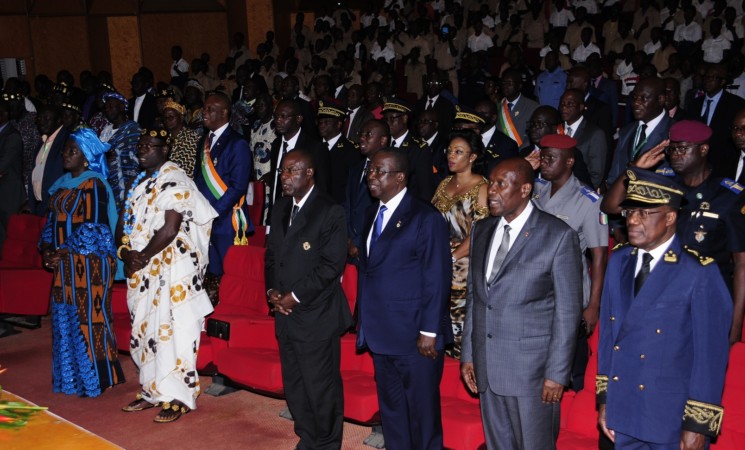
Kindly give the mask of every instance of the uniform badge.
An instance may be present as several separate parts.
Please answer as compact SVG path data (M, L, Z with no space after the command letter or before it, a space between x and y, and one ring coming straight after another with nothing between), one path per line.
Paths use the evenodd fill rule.
M306 251L310 250L311 246L309 242L308 243L307 241L303 243L303 249Z
M703 194L699 192L699 193L696 194L696 199L700 199L699 200L703 198Z
M703 230L700 229L700 230L695 231L694 234L695 240L699 243L700 243L704 240L707 233Z
M601 212L599 214L599 223L602 225L608 225L608 217L605 213Z
M677 263L677 254L672 250L668 250L670 251L666 252L663 258L664 261L667 262L673 263Z
M514 117L518 117L519 115L519 111L516 111L514 115L516 116Z
M700 207L700 209L706 211L710 210L710 204L707 202L701 202Z
M402 224L403 223L399 220L396 224L396 228L400 228Z

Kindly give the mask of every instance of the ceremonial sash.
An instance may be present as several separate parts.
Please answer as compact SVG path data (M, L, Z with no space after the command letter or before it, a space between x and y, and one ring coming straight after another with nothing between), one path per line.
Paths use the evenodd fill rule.
M202 160L201 169L203 177L208 188L217 201L224 195L227 190L227 186L218 173L211 158L209 140L205 144L204 156ZM246 234L248 223L245 214L241 208L245 202L245 195L243 195L233 207L232 220L232 224L235 232L234 245L248 245Z
M523 144L522 140L513 122L509 113L509 109L507 105L507 101L503 99L502 106L499 116L500 125L504 133L509 137L513 139L517 144L520 148Z

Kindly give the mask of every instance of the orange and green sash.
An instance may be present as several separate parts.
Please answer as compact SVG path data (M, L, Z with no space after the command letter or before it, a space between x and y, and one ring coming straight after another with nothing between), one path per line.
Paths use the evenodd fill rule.
M500 109L499 118L501 128L504 133L515 141L520 148L523 144L523 142L510 115L508 104L506 99L502 101L502 108Z
M202 159L201 169L203 177L208 188L215 198L219 200L224 195L227 190L227 186L218 173L210 155L209 139L205 144L204 156ZM245 194L239 200L237 204L233 206L232 220L232 224L235 231L234 245L248 245L246 234L248 223L245 214L241 208L245 202Z

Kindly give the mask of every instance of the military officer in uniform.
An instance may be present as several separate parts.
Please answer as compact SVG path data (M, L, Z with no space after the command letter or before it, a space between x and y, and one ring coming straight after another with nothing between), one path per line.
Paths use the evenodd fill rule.
M583 267L583 320L579 328L577 348L572 370L571 388L577 392L584 387L584 374L588 359L587 337L591 334L598 320L603 280L607 262L608 232L607 217L600 210L601 197L591 188L579 181L573 173L574 157L577 141L573 138L566 135L550 134L540 139L540 164L541 178L536 178L533 193L533 201L542 210L551 214L564 221L578 233ZM588 262L585 256L589 248L591 270L588 270Z
M710 148L709 142L713 130L699 121L683 120L671 126L669 141L664 141L634 163L636 167L647 169L655 167L667 157L667 162L660 165L656 173L671 177L686 188L685 197L687 201L680 211L676 231L683 246L715 261L733 298L734 306L734 320L730 330L730 344L740 341L742 330L742 321L745 305L745 195L741 195L744 188L733 180L714 176L707 158ZM614 184L603 202L604 211L618 214L625 192L623 180Z
M333 100L319 100L317 115L318 130L324 145L328 150L330 179L330 194L338 204L344 204L348 174L352 167L359 163L362 159L358 145L348 140L342 133L343 123L347 116L346 107Z
M434 195L437 185L432 154L426 142L413 136L408 127L408 123L411 116L411 108L404 101L394 98L389 98L384 103L382 110L384 118L390 129L391 136L389 145L406 153L409 161L408 188L413 195L420 199L429 203Z
M598 372L596 386L599 425L604 434L615 443L616 449L700 450L706 448L707 441L719 433L724 411L720 406L729 351L728 331L732 318L732 304L729 292L712 258L702 256L692 249L685 249L675 232L681 204L685 201L683 188L669 177L641 169L627 169L628 186L626 198L621 204L627 227L630 245L622 245L612 253L606 273L601 302Z

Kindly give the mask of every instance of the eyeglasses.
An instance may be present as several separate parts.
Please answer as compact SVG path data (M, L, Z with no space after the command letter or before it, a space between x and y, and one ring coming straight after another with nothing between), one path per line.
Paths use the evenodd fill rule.
M652 211L648 209L635 208L633 209L625 209L621 210L622 217L626 218L630 218L636 215L639 219L644 220L648 219L649 216L660 213L664 213L666 211Z
M163 147L166 145L164 144L160 144L142 143L138 143L136 146L137 149L144 149L151 150L152 148Z
M700 146L700 144L685 144L681 145L672 145L668 146L665 150L665 154L669 156L676 155L681 156L686 154L692 149Z
M395 173L403 173L403 171L399 170L392 170L388 171L379 169L372 168L368 168L365 172L365 175L368 177L374 175L378 178L382 177L388 174Z
M302 171L306 170L306 168L301 168L295 167L293 168L287 168L281 169L283 168L276 169L278 175L282 175L283 173L287 174L291 174L298 173Z

